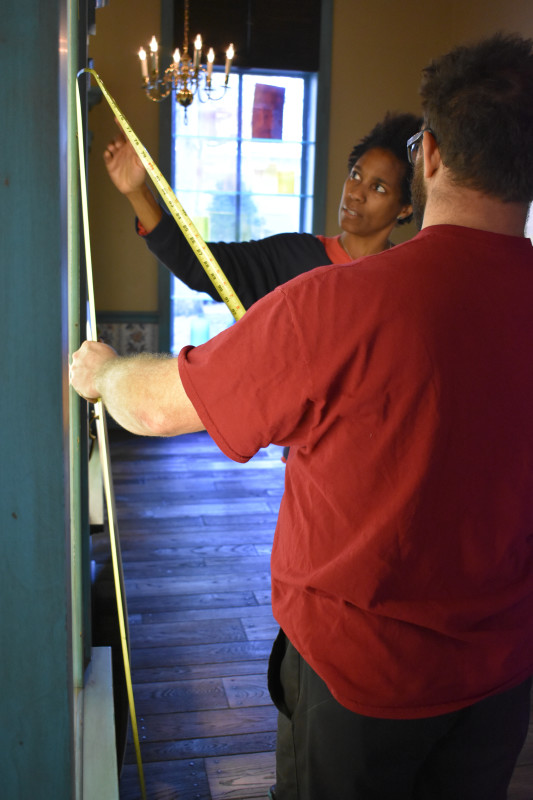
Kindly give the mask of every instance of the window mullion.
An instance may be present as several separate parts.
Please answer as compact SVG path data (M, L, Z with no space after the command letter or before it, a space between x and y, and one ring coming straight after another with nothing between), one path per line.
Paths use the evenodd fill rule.
M302 132L303 136L301 156L300 205L299 221L300 225L299 230L303 232L306 228L307 195L308 175L309 138L310 132L310 102L309 98L310 92L310 80L308 75L304 79L303 110L303 125Z
M242 189L242 128L243 106L243 75L239 73L238 106L237 146L236 181L235 218L235 241L241 241L241 213L242 205L241 201Z

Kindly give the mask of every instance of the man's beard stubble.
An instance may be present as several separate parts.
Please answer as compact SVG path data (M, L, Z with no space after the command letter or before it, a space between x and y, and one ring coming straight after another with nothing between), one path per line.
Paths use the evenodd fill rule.
M423 171L423 153L420 152L415 163L414 172L411 187L411 197L413 209L413 219L419 231L422 227L425 208L427 199L427 195Z

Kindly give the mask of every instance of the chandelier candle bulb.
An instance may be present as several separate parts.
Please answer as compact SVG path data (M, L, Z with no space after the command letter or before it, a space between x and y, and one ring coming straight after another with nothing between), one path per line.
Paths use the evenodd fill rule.
M180 52L179 48L176 48L173 55L173 61L175 65L179 65L181 56L180 57Z
M156 75L158 75L159 69L158 48L158 44L154 35L150 41L151 71Z
M211 84L211 78L212 74L213 64L215 56L213 48L211 47L208 52L207 57L207 80L209 88Z
M138 54L140 61L141 67L141 71L143 79L148 79L148 69L146 57L146 52L143 47L141 47Z
M227 85L232 61L234 57L234 51L233 44L230 44L226 52L225 75L225 81L226 85Z
M202 39L200 33L196 37L194 44L195 51L194 54L194 66L197 71L200 65L201 54L202 48Z

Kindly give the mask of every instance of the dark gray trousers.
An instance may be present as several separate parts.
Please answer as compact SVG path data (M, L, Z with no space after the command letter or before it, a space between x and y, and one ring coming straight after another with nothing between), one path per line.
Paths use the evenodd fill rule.
M276 800L505 800L510 779L528 731L531 679L512 689L455 712L435 717L411 720L376 719L351 712L334 699L324 683L301 657L281 631L272 650L269 667L269 687L272 698L279 710L276 758Z

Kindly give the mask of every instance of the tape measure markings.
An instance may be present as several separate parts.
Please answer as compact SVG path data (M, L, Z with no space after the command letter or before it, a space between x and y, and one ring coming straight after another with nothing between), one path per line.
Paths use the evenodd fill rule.
M243 306L213 255L203 240L191 219L187 215L170 186L116 104L96 72L89 67L78 71L77 78L84 72L92 74L120 125L151 178L159 193L221 298L237 321L246 313ZM99 400L95 407L96 424L102 464L103 480L107 504L113 570L120 634L133 739L142 799L146 800L146 790L132 685L126 620L124 615L125 599L122 588L123 576L119 541L115 525L116 515L114 494L112 482L104 407ZM89 316L89 338L96 340L96 324L87 203L87 190L85 180L85 163L82 142L81 102L79 96L79 89L76 82L76 90L79 148L80 182L87 273Z
M84 72L89 73L94 77L125 135L130 142L154 183L159 193L217 291L223 301L227 306L235 319L239 319L245 314L245 309L230 284L220 266L205 243L191 219L187 215L170 186L110 94L93 68L84 68L78 75Z
M142 800L146 800L146 789L141 754L131 674L126 613L127 609L124 587L124 581L120 543L116 526L116 514L105 412L102 402L98 400L94 407L103 483L107 510L109 536L121 647L135 753ZM85 248L87 283L88 318L87 322L88 338L93 341L97 341L96 320L88 214L87 191L85 176L85 162L81 105L78 83L76 81L76 104L78 139L78 151L82 213L82 224Z

